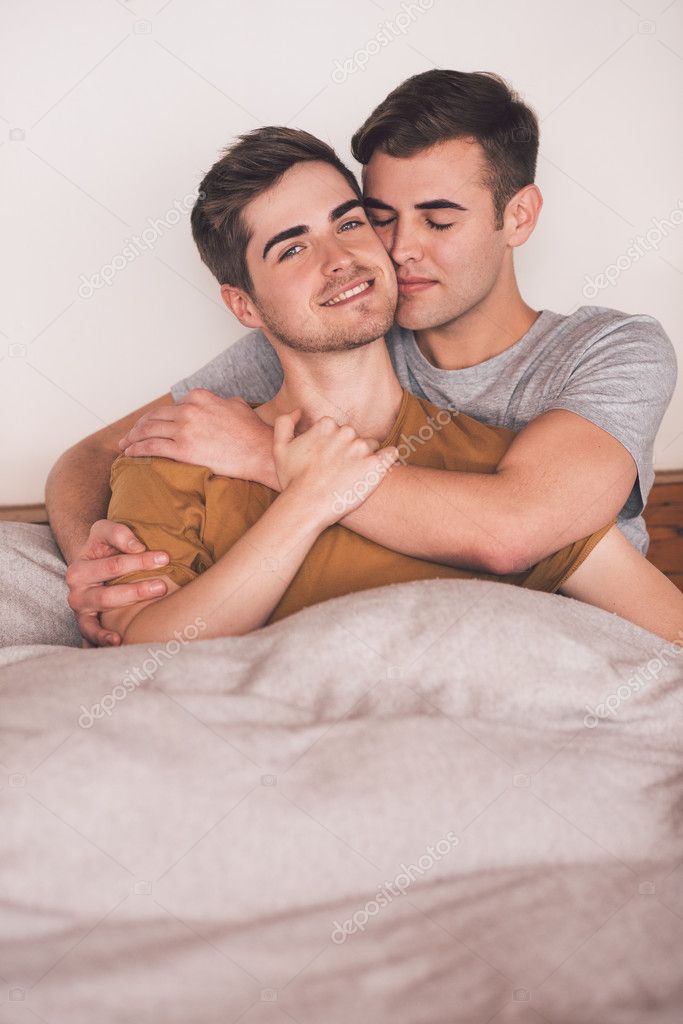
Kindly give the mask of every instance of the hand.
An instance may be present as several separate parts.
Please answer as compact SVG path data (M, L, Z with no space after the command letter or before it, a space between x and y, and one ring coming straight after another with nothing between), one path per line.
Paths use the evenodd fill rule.
M272 487L277 487L272 455L273 431L242 398L222 399L206 389L192 389L179 403L159 407L142 416L124 438L119 441L119 447L126 456L158 456L209 468L214 474L261 482Z
M151 579L108 587L103 587L103 581L113 579L126 573L144 569L153 569L169 562L168 553L158 551L146 551L145 547L125 525L108 520L97 520L91 528L88 540L67 568L66 581L69 588L68 604L75 613L84 641L82 647L117 645L121 642L120 634L103 629L97 614L106 609L134 604L140 601L163 596L168 588L164 579Z
M300 494L304 505L316 519L317 523L324 526L333 524L358 506L375 490L398 457L398 449L394 446L385 447L378 452L379 442L372 438L361 438L349 424L340 426L329 416L322 417L303 433L294 438L294 430L301 417L301 409L275 418L273 452L276 471L282 491Z

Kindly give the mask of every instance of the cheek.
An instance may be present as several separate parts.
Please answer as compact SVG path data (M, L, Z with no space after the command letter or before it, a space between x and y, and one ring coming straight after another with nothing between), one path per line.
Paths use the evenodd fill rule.
M471 232L462 232L448 238L439 238L431 250L434 258L443 269L457 271L464 276L481 271L488 266L497 265L500 260L500 249L496 242L496 237L490 233L484 235Z

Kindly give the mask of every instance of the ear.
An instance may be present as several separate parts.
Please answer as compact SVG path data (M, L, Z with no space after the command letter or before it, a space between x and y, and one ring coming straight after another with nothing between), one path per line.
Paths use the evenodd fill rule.
M507 240L509 245L513 248L523 244L532 233L539 218L543 203L543 198L539 189L534 183L523 188L512 197L506 208L504 216L504 227L508 235Z
M223 301L242 325L251 329L263 327L263 323L252 299L241 289L224 283L220 290Z

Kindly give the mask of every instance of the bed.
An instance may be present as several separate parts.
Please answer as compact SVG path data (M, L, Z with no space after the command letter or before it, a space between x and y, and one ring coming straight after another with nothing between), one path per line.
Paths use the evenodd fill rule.
M0 523L1 628L0 683L4 820L2 840L0 970L7 986L1 1021L181 1023L365 1021L375 1024L679 1024L683 1010L683 648L573 599L478 581L433 580L367 591L315 606L248 637L85 651L64 608L63 565L46 526ZM665 542L674 579L680 526L677 483L671 480L652 545Z

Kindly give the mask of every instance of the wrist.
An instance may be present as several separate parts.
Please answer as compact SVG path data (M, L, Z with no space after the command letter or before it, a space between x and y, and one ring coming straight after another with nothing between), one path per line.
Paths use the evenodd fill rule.
M256 453L253 479L267 487L278 492L282 490L277 474L273 454L273 434L272 429L267 428L268 431Z
M338 519L331 510L330 503L320 500L316 500L310 489L307 490L303 484L297 480L288 484L281 491L277 499L278 505L291 511L296 520L303 528L304 532L316 531L320 533Z

